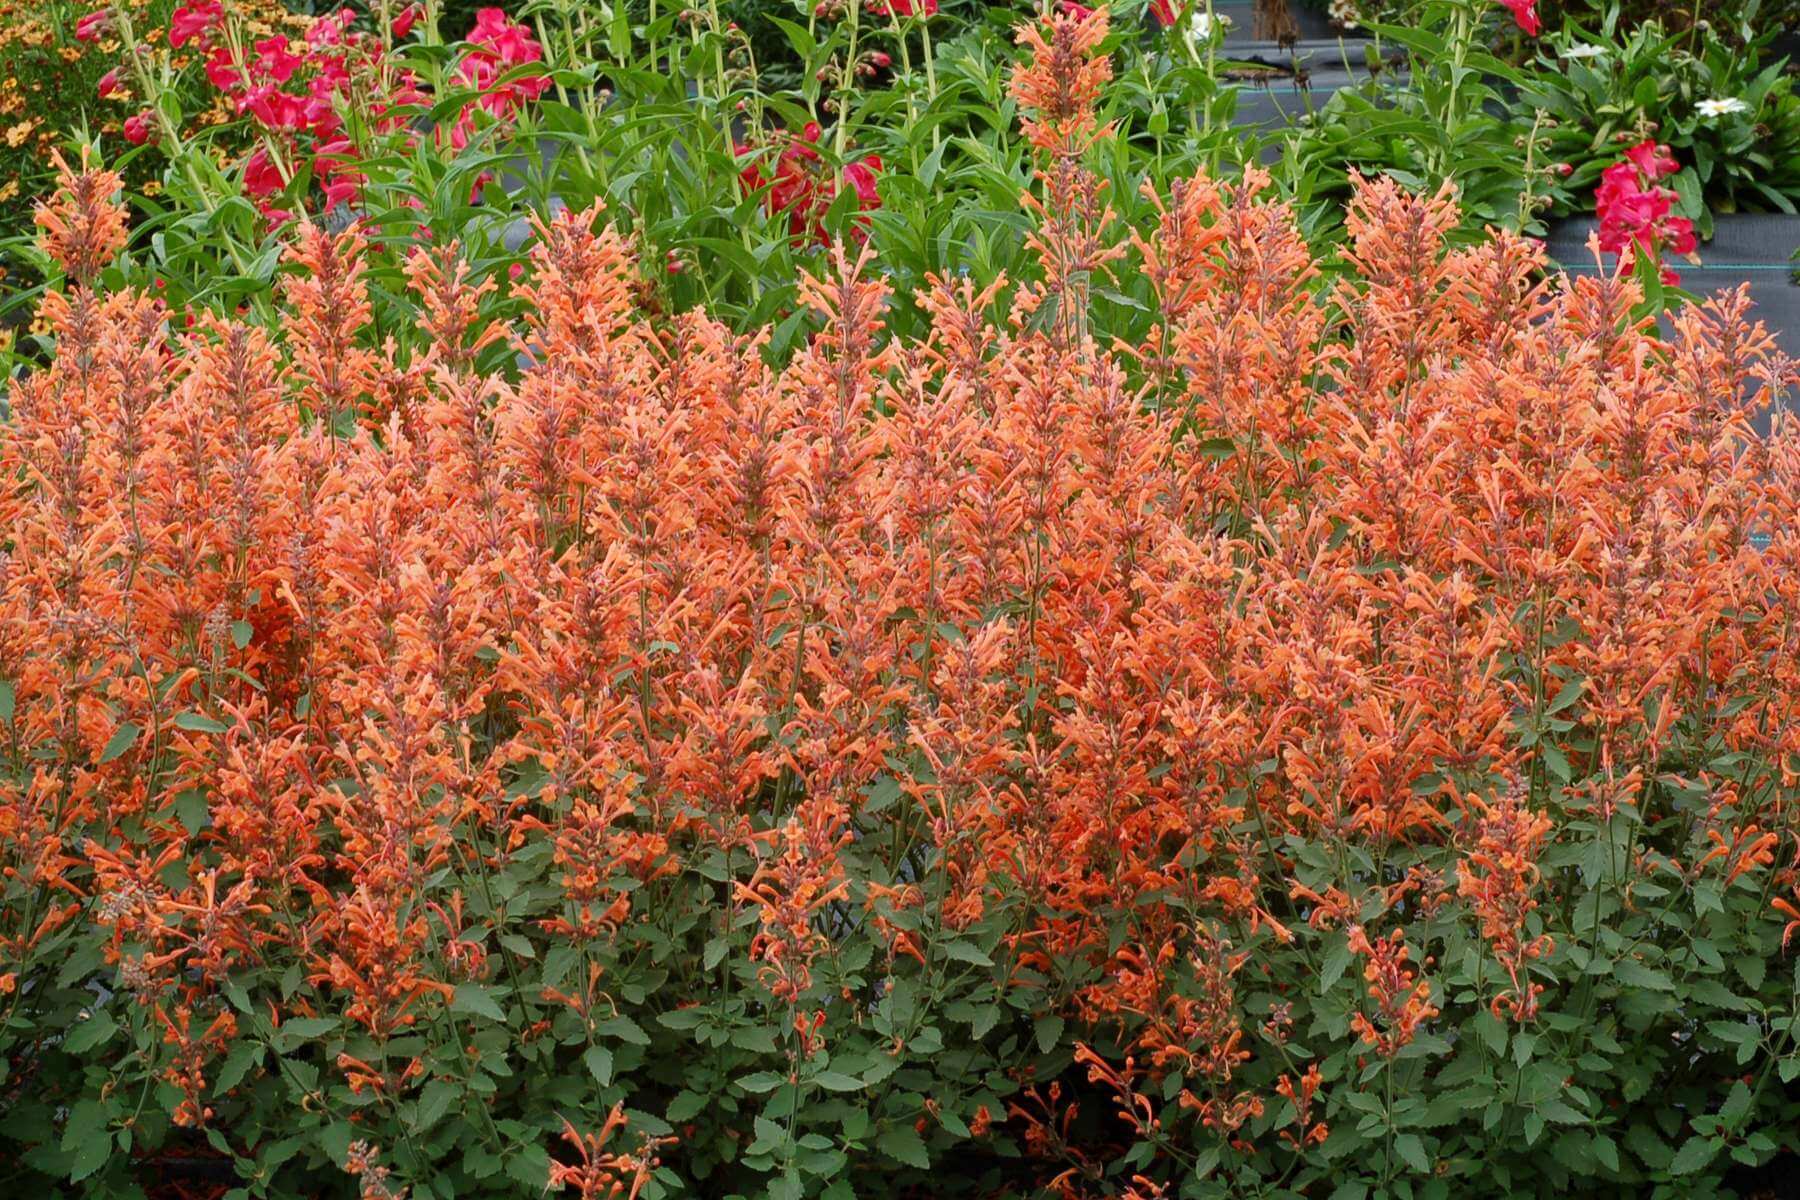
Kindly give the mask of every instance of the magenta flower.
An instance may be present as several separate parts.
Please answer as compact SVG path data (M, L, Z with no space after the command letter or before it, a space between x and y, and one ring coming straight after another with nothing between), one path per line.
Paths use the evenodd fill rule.
M177 49L196 41L203 46L208 44L213 27L223 18L222 0L201 0L197 3L181 5L171 16L169 39L170 46Z

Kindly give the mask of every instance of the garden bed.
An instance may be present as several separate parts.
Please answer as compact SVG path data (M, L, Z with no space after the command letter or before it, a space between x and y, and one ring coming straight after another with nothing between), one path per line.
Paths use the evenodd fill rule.
M1042 1195L1064 1200L1754 1193L1800 1156L1800 439L1770 417L1799 384L1786 262L1800 222L1733 211L1800 195L1800 104L1755 37L1630 22L1544 30L1533 0L1432 0L1381 37L1394 56L1371 88L1365 41L1259 46L1176 5L849 3L334 9L285 42L220 0L87 9L54 59L98 72L91 103L121 121L56 161L31 237L0 240L32 274L0 307L19 332L0 358L0 1189L32 1195L399 1200L855 1200Z

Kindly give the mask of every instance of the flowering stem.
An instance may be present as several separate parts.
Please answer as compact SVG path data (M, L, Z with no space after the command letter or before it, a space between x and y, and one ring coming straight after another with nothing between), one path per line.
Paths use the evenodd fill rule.
M922 52L927 84L928 107L935 110L938 94L935 66L935 58L929 18L921 23L922 39ZM934 152L939 148L941 140L940 126L934 121L931 131Z
M835 157L840 168L847 148L850 102L852 92L854 88L862 0L853 0L849 5L849 38L844 70L839 80L841 93L837 98L837 119L834 142Z

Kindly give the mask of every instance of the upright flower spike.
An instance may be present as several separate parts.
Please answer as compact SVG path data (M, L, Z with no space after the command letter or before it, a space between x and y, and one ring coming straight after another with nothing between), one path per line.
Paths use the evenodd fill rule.
M1124 253L1109 233L1114 216L1106 197L1106 184L1082 161L1096 142L1111 136L1111 128L1100 126L1096 106L1113 74L1110 58L1098 52L1109 28L1106 8L1080 14L1057 10L1038 24L1021 24L1016 40L1030 53L1030 60L1014 70L1010 91L1021 108L1021 128L1047 161L1036 174L1044 193L1041 199L1028 192L1023 201L1039 222L1026 241L1042 265L1044 279L1037 285L1023 289L1015 307L1015 320L1036 319L1057 352L1075 352L1087 341L1091 278Z
M117 172L91 165L90 150L84 146L80 170L71 168L58 149L50 154L57 171L57 187L49 199L36 205L35 220L41 231L46 251L75 282L90 285L125 245L128 237L123 206L118 197L124 180Z
M636 1200L659 1164L657 1153L660 1147L675 1144L676 1138L647 1138L634 1150L616 1149L614 1143L629 1126L623 1105L614 1105L598 1132L584 1134L565 1119L563 1139L572 1149L578 1160L572 1164L552 1163L548 1187L559 1193L571 1191L582 1200Z
M1009 91L1022 110L1022 128L1028 140L1039 149L1054 156L1080 156L1103 131L1097 122L1096 107L1112 75L1111 58L1096 53L1108 34L1109 19L1106 7L1085 10L1074 7L1055 11L1040 23L1023 23L1015 36L1030 60L1015 70Z
M1536 862L1552 826L1549 818L1525 808L1522 788L1512 788L1496 801L1482 805L1477 841L1460 870L1459 892L1470 899L1488 940L1512 987L1491 1002L1496 1017L1505 1011L1522 1023L1535 1017L1544 985L1532 982L1527 974L1530 963L1555 947L1549 935L1526 936L1525 921L1538 904L1533 894L1540 878Z
M300 395L307 410L333 429L343 417L358 415L374 389L374 356L362 343L360 335L371 314L364 274L362 234L353 226L334 236L309 221L303 222L296 245L289 251L289 261L300 269L284 278L283 291L294 315L290 344L300 377Z

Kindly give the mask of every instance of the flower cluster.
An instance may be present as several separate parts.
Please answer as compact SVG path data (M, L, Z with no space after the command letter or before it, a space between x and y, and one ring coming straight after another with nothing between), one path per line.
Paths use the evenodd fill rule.
M1679 275L1662 261L1665 253L1691 256L1698 246L1691 219L1672 215L1678 195L1660 182L1679 171L1679 165L1665 147L1646 139L1627 150L1624 157L1605 169L1595 196L1599 246L1604 252L1616 255L1627 270L1640 256L1658 265L1663 282L1673 285L1679 282Z
M318 186L324 208L356 202L365 176L358 163L369 134L403 130L429 98L413 71L396 63L387 45L411 33L421 10L414 4L394 15L384 36L356 28L360 14L348 7L314 18L298 42L280 31L255 39L220 0L193 0L174 9L167 30L168 45L202 55L205 77L234 113L250 118L259 141L242 162L243 191L275 222L293 215L277 205L303 169ZM483 126L504 126L549 87L548 76L525 69L543 59L542 49L528 29L497 8L482 8L466 38L467 46L450 71L452 82L477 94L441 136L453 150L465 148ZM157 135L155 114L148 108L126 119L122 132L128 141L141 145ZM110 6L87 14L77 26L77 37L96 38L113 28L115 11ZM130 72L122 65L101 78L98 88L102 98L124 96Z
M821 152L822 128L815 122L809 122L797 133L783 130L763 146L739 144L736 151L740 159L750 159L740 169L740 180L747 193L761 193L766 210L771 216L786 218L790 237L797 246L829 244L830 238L825 228L825 218L846 191L853 199L854 220L852 228L857 239L867 239L867 215L881 207L877 181L883 165L879 155L864 155L834 170ZM772 150L773 162L764 168Z

